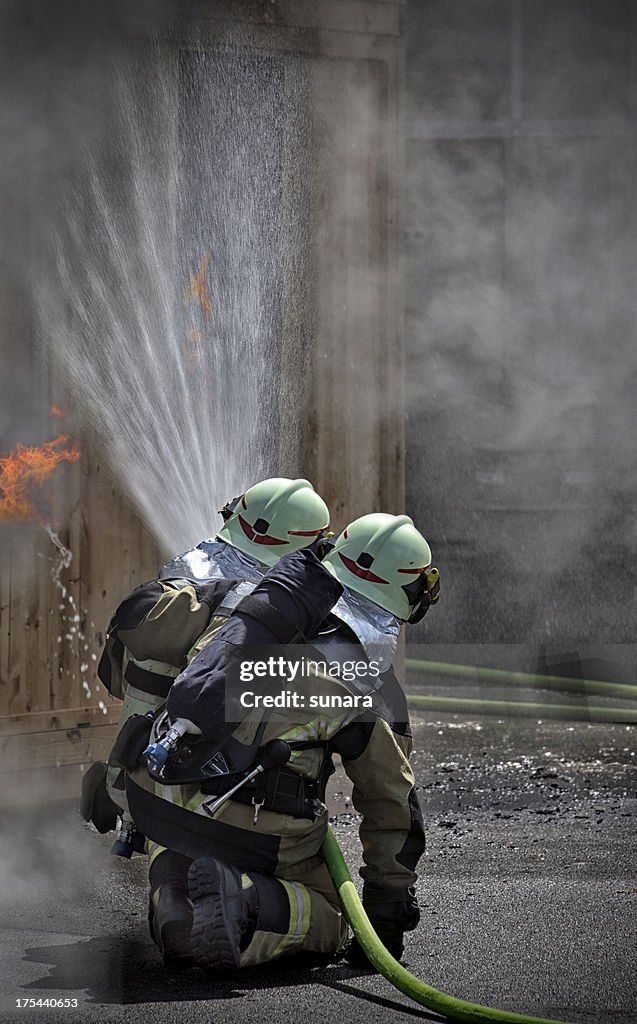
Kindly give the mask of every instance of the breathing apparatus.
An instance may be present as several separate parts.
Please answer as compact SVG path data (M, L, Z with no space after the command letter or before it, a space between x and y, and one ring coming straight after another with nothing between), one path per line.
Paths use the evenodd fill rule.
M438 602L440 595L440 572L435 566L426 569L410 584L403 587L413 611L406 621L412 625L423 618L431 605Z
M191 721L183 719L177 719L169 727L166 733L161 739L153 741L143 752L142 757L150 768L160 772L165 766L171 754L176 750L182 737L189 733L196 735L201 735L201 730ZM167 723L168 721L166 713L164 714Z

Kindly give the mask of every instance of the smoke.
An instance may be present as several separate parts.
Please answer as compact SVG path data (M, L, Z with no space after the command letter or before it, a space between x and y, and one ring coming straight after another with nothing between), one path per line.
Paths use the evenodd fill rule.
M3 155L0 164L0 355L4 372L0 376L0 447L4 452L19 443L40 443L50 438L51 424L48 417L48 366L44 366L39 344L39 325L33 294L42 265L51 254L51 233L60 197L77 171L81 150L93 150L106 131L103 86L110 58L121 49L121 30L128 17L126 3L64 2L54 5L35 1L2 0L0 7L0 137Z
M428 637L444 642L581 641L626 642L633 638L635 523L635 383L637 375L633 314L635 222L634 148L629 53L631 5L626 3L436 2L412 3L408 25L408 427L408 505L429 536L450 597L428 624Z
M75 898L80 885L97 889L100 884L99 877L108 866L108 852L100 848L99 839L89 827L81 827L81 821L69 804L55 801L55 768L51 768L52 783L41 791L37 808L33 807L35 795L31 786L23 785L23 793L32 809L26 812L14 809L4 811L4 823L0 838L0 909L4 915L20 908L33 907L54 893L60 905Z
M0 7L0 88L3 100L0 110L0 130L3 141L3 161L0 169L3 209L2 255L13 268L28 276L34 251L44 240L41 217L50 215L60 186L75 172L81 147L90 149L103 137L107 116L104 89L110 62L125 46L136 26L143 25L150 36L170 21L170 5L144 2L128 5L123 2L100 3L65 0L53 7L42 0L2 0Z

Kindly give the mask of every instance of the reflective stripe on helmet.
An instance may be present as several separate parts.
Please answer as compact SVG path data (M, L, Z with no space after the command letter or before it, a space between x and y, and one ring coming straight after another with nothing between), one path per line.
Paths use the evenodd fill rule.
M260 482L247 489L233 504L229 503L223 510L224 522L218 537L264 564L273 566L283 553L297 550L314 542L329 525L329 512L326 505L306 479L271 478Z
M256 544L261 544L273 546L276 545L286 545L288 541L263 534L257 534L251 525L239 514L238 517L239 522L245 534L249 540Z
M339 557L349 571L353 573L360 578L372 583L383 584L389 584L389 581L378 576L373 573L368 569L364 569L357 565L355 561L339 552Z

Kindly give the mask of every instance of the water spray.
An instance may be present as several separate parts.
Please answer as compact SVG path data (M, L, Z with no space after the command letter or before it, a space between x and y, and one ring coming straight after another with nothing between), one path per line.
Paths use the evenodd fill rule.
M67 616L70 621L67 632L61 631L58 641L61 644L63 637L71 643L76 633L79 641L84 640L83 657L79 657L80 663L79 667L82 686L87 698L91 698L92 694L91 688L86 677L89 669L89 660L96 661L98 656L94 652L88 658L89 644L80 626L81 618L75 599L61 580L61 574L71 565L73 557L72 551L63 543L53 528L51 524L45 524L44 528L52 543L59 553L59 558L51 570L51 577L55 586L61 595L62 602L68 603L70 614L65 612L64 603L59 604L59 609L62 613L62 622ZM103 714L107 714L107 707L101 700L98 706ZM94 624L91 620L90 629L94 629Z
M345 861L332 829L329 827L322 845L322 853L329 872L338 894L344 914L361 948L373 966L399 990L419 1004L440 1014L449 1020L463 1022L467 1024L561 1024L561 1022L494 1009L462 1000L435 989L409 972L388 952L375 932L358 895Z
M51 572L51 577L56 586L61 592L63 597L66 597L67 592L60 578L62 571L69 567L72 561L73 556L71 550L64 545L50 524L45 524L44 528L52 543L58 551L60 556L58 561Z
M35 300L46 342L84 424L89 426L122 486L142 512L142 518L168 550L179 551L211 533L213 511L252 480L273 475L276 468L281 320L287 293L282 266L297 263L300 232L285 235L282 173L286 124L283 112L284 61L228 47L223 53L183 49L176 82L161 49L149 54L140 76L126 57L111 62L102 100L108 114L109 136L77 154L78 171L59 206L48 235L54 248L37 278ZM301 406L286 408L286 417L302 418ZM114 158L121 172L112 176Z

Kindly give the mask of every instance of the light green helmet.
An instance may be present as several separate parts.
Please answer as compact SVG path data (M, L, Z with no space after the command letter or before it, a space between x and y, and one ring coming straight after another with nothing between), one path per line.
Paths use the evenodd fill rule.
M417 621L416 615L426 599L426 608L432 601L423 597L428 589L427 578L432 556L429 545L408 516L376 513L360 517L346 527L322 563L346 587L366 597L402 621Z
M224 518L224 525L218 534L219 538L260 562L270 566L274 565L282 555L307 546L314 542L329 525L329 512L324 500L315 492L311 483L305 479L271 478L262 481L249 488L243 495L229 502L221 512Z

